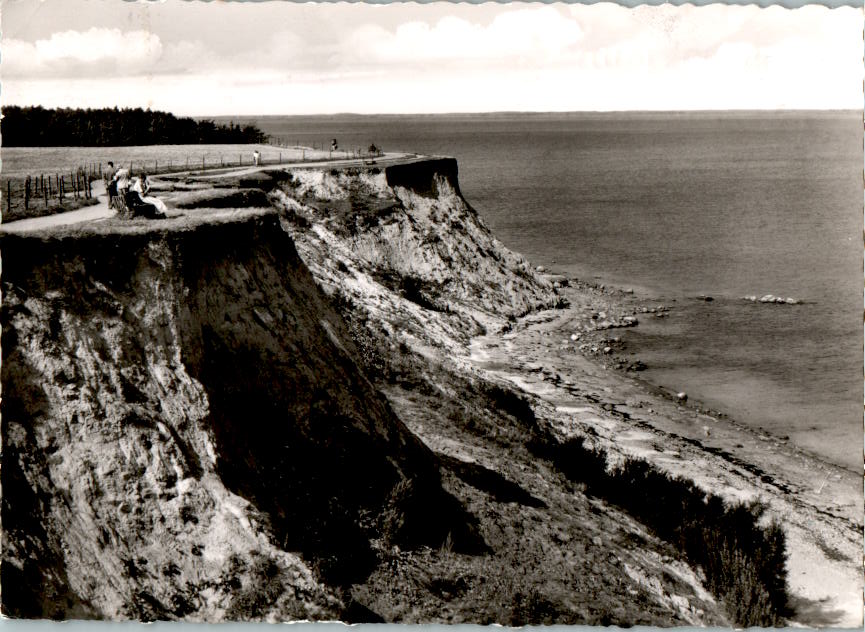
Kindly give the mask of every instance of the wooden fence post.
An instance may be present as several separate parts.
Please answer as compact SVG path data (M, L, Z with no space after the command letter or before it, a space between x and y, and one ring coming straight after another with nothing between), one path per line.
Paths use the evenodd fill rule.
M44 200L45 207L47 208L48 204L48 191L43 185L42 189ZM50 175L49 177L49 183L50 181Z
M7 195L6 199L7 205L7 214L11 214L11 180L7 182Z

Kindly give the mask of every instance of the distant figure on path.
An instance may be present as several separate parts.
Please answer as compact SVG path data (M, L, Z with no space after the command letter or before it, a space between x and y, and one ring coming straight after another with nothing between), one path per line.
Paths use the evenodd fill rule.
M261 154L260 154L259 150L256 149L253 153L254 165L258 166L260 163Z
M337 151L338 149L337 139L332 139L331 147L331 151Z

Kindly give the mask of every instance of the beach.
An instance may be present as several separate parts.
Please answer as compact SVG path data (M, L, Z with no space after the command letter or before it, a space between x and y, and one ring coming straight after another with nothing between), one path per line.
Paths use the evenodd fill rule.
M815 604L833 604L824 611L814 607L808 618L798 620L807 625L857 626L861 620L862 581L856 562L860 557L862 520L861 481L859 474L800 448L789 439L752 428L690 396L683 399L678 392L660 388L640 378L639 358L629 355L622 343L622 332L632 330L629 325L606 328L610 323L623 324L625 317L641 321L632 329L637 332L644 322L666 317L670 306L645 301L621 289L552 274L551 278L565 284L561 293L570 300L570 308L528 316L510 331L481 337L472 341L472 363L541 398L558 418L563 433L589 434L609 453L640 458L734 501L762 501L783 524L788 536L788 578L795 608L807 610Z

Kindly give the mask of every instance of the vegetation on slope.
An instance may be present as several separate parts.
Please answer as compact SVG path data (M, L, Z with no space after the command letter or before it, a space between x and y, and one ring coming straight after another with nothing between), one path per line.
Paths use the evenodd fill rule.
M607 469L607 457L603 450L587 447L582 438L572 438L562 442L536 442L533 446L535 453L552 461L571 480L585 484L586 493L621 507L651 529L659 537L673 544L691 564L701 568L705 576L705 585L723 604L728 614L737 625L766 627L783 625L787 614L785 535L777 521L761 527L760 521L765 508L758 503L730 504L717 495L703 491L691 481L662 472L644 460L629 458L611 469Z

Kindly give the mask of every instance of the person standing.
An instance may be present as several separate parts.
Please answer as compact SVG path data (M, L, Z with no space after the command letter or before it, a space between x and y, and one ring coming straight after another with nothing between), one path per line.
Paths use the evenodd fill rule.
M115 169L113 161L109 161L107 169L103 174L103 178L105 185L106 191L109 197L109 208L115 208L117 203L116 199L117 195L117 191L115 179Z
M124 168L120 168L115 172L114 176L117 192L117 208L122 214L128 205L126 199L130 184L129 171Z
M261 156L260 151L256 149L253 153L254 165L256 166L260 165L260 160Z

